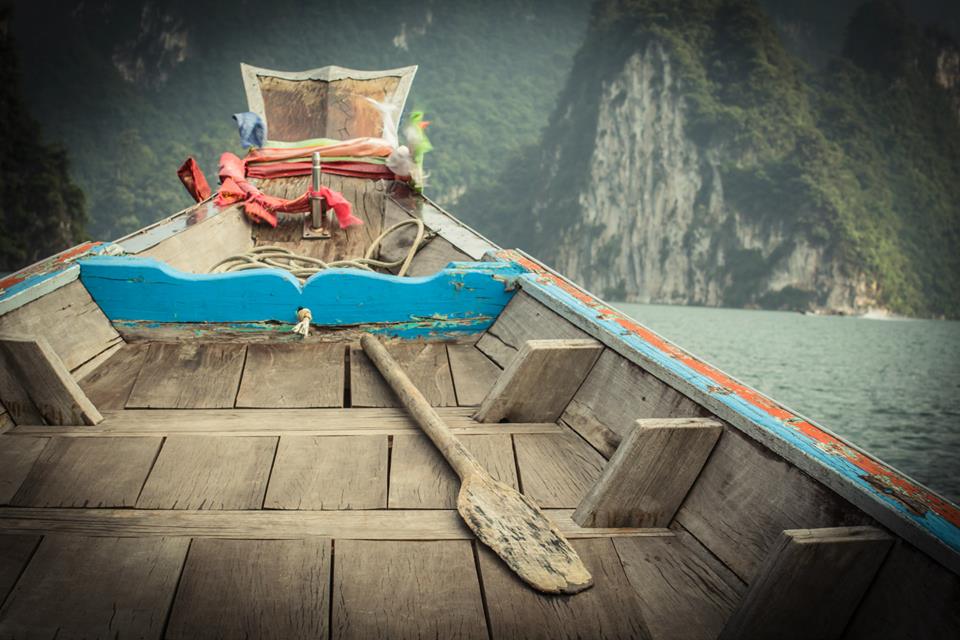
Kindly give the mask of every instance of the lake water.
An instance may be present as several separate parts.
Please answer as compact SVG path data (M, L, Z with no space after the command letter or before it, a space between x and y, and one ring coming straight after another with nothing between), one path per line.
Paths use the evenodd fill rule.
M638 321L730 375L768 395L807 418L812 419L958 504L960 500L960 322L813 316L783 312L617 303L617 307Z

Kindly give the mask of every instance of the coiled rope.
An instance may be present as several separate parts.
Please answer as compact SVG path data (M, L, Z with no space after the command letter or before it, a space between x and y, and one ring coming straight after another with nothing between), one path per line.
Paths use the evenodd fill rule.
M356 268L370 271L400 267L396 275L404 277L417 252L426 241L426 229L421 219L411 218L397 223L384 230L367 248L363 257L326 262L320 259L295 253L285 248L276 246L261 246L244 253L232 255L219 262L210 269L211 273L233 272L251 269L270 268L278 268L286 270L299 279L306 279L323 270L331 268ZM373 258L384 239L399 229L412 224L417 226L415 239L404 258L393 261L384 261Z

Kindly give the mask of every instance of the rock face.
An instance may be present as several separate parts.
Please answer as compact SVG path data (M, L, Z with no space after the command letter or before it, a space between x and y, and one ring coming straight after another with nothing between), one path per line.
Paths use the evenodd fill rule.
M816 246L789 227L789 222L759 221L738 211L724 198L724 184L718 158L724 149L703 148L690 138L686 121L687 108L678 83L676 68L663 46L654 41L628 57L621 70L600 86L588 179L576 191L579 219L561 231L555 246L541 249L561 272L609 298L640 302L827 310L831 312L858 313L877 307L877 285L864 275L851 272L827 245ZM547 227L554 201L549 196L534 204L534 213Z

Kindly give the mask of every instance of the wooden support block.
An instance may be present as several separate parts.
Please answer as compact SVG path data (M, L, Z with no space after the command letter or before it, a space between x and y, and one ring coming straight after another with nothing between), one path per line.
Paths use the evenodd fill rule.
M785 530L757 577L751 584L743 601L726 624L719 638L726 639L737 638L827 640L839 639L884 560L893 540L889 535L873 527L840 527L836 528Z
M634 428L619 447L590 491L580 503L574 515L575 521L582 526L665 527L670 523L700 472L723 429L721 422L704 418L637 420Z
M6 370L6 377L13 376L21 389L12 388L17 397L8 399L8 388L4 384L0 397L7 408L22 407L29 411L24 405L24 394L47 424L58 425L79 424L96 425L103 418L78 385L62 361L44 337L31 338L5 335L0 338L0 367ZM20 423L15 413L14 420Z
M571 400L590 371L603 349L601 344L591 339L564 339L560 340L528 340L499 377L481 405L476 418L479 422L522 421L535 421L552 422L557 420Z

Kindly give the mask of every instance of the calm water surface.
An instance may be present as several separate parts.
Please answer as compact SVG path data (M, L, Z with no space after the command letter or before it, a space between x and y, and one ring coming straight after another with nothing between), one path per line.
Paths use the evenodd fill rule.
M796 313L617 303L618 308L646 326L736 378L760 390L804 416L810 418L954 501L960 503L960 322L805 316Z

